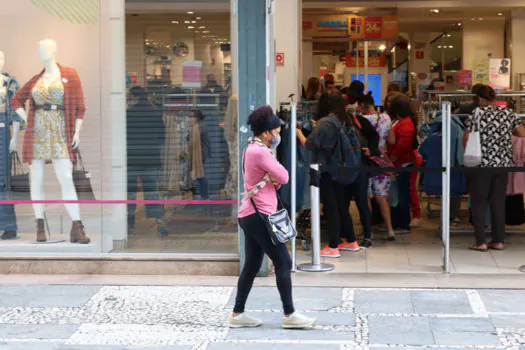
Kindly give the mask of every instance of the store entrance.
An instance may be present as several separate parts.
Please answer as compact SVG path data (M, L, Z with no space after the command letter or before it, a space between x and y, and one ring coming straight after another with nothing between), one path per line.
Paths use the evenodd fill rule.
M303 102L298 105L297 119L305 129L314 103L322 93L338 91L354 105L356 91L350 87L358 80L364 85L363 94L370 92L375 106L374 113L360 110L360 114L372 120L386 112L385 98L391 93L409 96L416 118L417 146L413 148L414 156L401 166L411 168L409 185L410 211L411 220L409 229L397 228L394 237L385 226L385 220L377 206L372 203L372 244L365 251L342 253L340 258L321 260L334 264L338 273L479 273L516 273L520 262L518 256L522 250L522 238L513 227L507 226L507 235L512 242L505 257L499 252L490 252L486 255L475 254L467 249L474 242L465 172L460 174L459 187L456 155L455 138L449 148L444 148L442 136L465 130L465 118L460 118L473 99L468 93L477 79L488 79L490 55L506 56L504 23L510 9L425 8L421 5L404 8L326 8L309 3L304 5L302 38L303 56ZM499 41L487 41L491 54L485 53L487 65L482 67L485 61L478 63L471 55L474 48L467 39L483 33L481 23L494 29L501 34ZM354 198L349 208L359 244L365 242L367 228L363 226L363 215ZM297 263L310 261L311 255L310 246L298 244ZM298 215L298 227L308 231L308 207ZM441 154L451 154L448 185L443 182L443 173L446 163ZM329 239L329 226L324 212L321 238L325 246ZM388 190L391 211L394 216L397 198ZM400 174L409 170L403 169L391 178L393 188L398 187ZM448 202L442 197L443 189L450 185L451 198ZM460 99L444 97L446 93L460 94ZM460 120L460 124L444 124L440 120L451 121ZM442 113L445 106L449 106L450 114ZM278 96L279 102L285 102L285 96ZM389 118L393 126L400 121ZM513 102L519 101L521 97L513 96Z

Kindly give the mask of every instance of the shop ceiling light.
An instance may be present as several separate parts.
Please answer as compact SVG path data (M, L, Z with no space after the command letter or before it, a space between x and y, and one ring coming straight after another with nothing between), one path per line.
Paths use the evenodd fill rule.
M192 11L188 11L187 14L192 15L195 13Z
M458 26L462 26L462 22L458 22L457 25Z
M450 49L454 48L454 46L450 45L449 47Z
M202 32L204 33L210 33L210 31L208 30L204 31Z
M183 23L187 24L190 24L190 21L186 21Z
M171 21L172 24L179 24L179 22L177 21Z
M192 20L191 23L194 24L197 22L194 20Z
M501 13L498 13L498 16L503 16L503 13L499 12Z
M377 48L381 51L382 51L386 50L386 45L382 44Z
M207 27L203 26L200 26L199 29L205 29Z
M187 29L193 29L196 27L192 26L188 26Z
M431 14L432 13L437 14L441 11L438 9L430 9Z
M201 17L196 17L197 20L201 20L203 18Z
M438 49L441 49L443 47L440 45L439 44Z
M480 21L482 21L484 19L480 17L480 18L477 19Z

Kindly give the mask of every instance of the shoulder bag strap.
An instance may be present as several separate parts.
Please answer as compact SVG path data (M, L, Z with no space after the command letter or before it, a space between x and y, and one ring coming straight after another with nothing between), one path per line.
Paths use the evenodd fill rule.
M85 171L85 169L83 161L79 148L78 147L73 151L76 153L77 157L77 162L74 166L74 169L77 170Z

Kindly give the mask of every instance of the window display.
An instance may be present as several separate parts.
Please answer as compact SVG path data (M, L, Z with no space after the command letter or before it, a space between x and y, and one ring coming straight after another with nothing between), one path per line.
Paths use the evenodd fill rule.
M79 146L80 139L79 135L82 127L85 110L83 91L79 76L75 69L59 65L56 60L57 50L57 43L49 38L39 42L39 49L40 59L44 65L44 70L35 76L22 87L11 100L11 104L17 115L29 125L24 137L23 161L30 164L30 184L32 200L44 200L44 166L47 161L52 161L55 172L61 186L63 200L74 200L78 199L72 176L73 164L76 160L74 149ZM72 222L72 227L70 235L70 243L88 244L91 240L86 235L80 215L80 208L78 203L64 204ZM33 203L33 207L37 224L36 242L47 242L44 224L44 205L39 203ZM19 122L14 122L10 151L16 151ZM25 105L28 101L28 108L26 114Z

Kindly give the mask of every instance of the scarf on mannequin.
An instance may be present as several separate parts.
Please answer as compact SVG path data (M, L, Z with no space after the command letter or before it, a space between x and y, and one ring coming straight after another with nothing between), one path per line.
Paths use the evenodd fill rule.
M201 141L200 128L199 123L193 123L192 131L192 135L190 145L190 165L191 172L190 172L192 180L200 179L205 177L204 170L202 155L202 148Z

